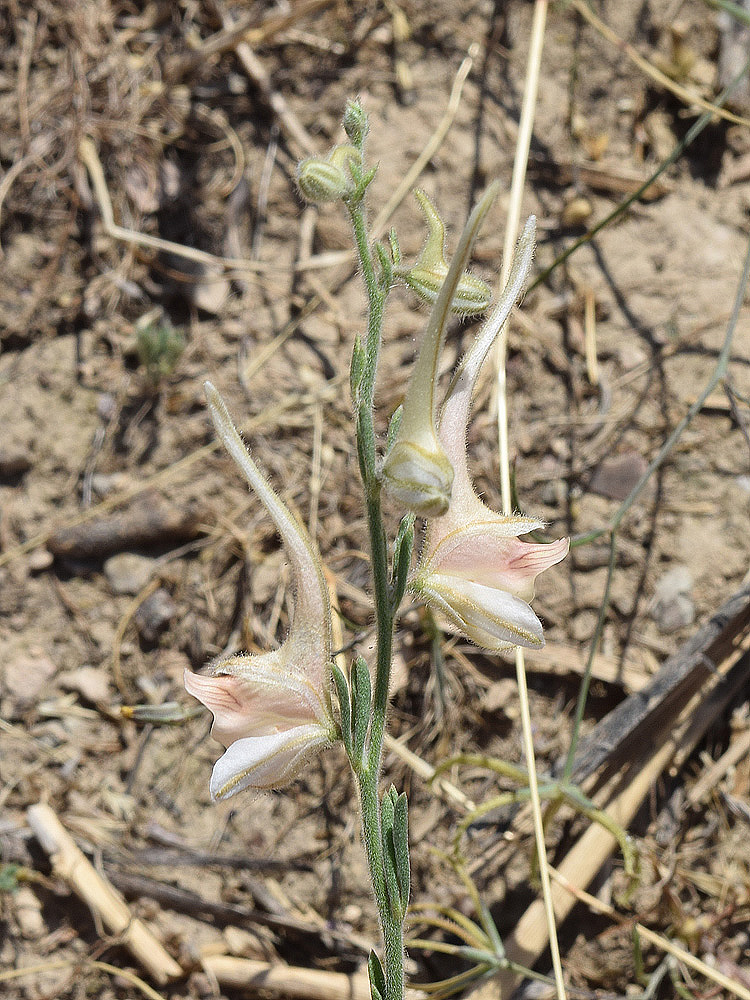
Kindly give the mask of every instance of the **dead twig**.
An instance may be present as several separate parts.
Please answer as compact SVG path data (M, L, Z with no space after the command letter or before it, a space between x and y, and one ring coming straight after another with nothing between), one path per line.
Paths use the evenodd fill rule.
M183 971L162 946L143 922L133 916L125 902L106 879L97 872L62 825L53 810L47 804L39 803L27 809L27 819L39 842L50 857L53 871L68 883L75 894L88 905L95 919L100 919L112 933L119 936L123 944L144 969L161 985L183 975Z
M306 1000L370 1000L371 993L367 976L362 974L350 976L340 973L288 966L278 963L270 963L224 955L207 955L202 958L203 967L220 985L240 989L262 990L276 996Z

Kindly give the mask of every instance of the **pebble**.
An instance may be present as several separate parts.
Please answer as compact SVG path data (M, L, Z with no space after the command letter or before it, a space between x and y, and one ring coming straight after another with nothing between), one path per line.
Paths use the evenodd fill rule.
M25 939L34 940L41 938L46 932L47 928L42 913L41 903L29 886L20 885L14 893L12 911L13 911L21 934Z
M37 548L30 553L27 560L27 564L28 568L31 573L40 573L49 568L54 563L54 557L46 548Z
M644 458L638 452L630 451L602 461L596 470L589 485L589 491L614 500L622 501L628 496L646 470L647 464Z
M91 666L84 666L70 671L65 671L58 676L58 682L61 688L78 692L85 699L93 704L106 704L111 698L110 678L107 671Z
M155 567L155 561L148 557L129 552L125 552L113 556L106 560L103 567L105 575L111 588L115 594L138 594L147 584L153 574Z
M147 642L154 643L176 615L177 608L168 591L164 588L160 588L142 602L135 615L136 626L141 637Z
M50 658L41 652L32 651L32 654L22 654L5 661L2 673L2 684L6 691L20 704L30 703L39 695L46 683L56 672L57 666Z
M693 578L687 566L676 565L663 575L657 583L649 611L661 632L670 633L692 624L695 619L695 606L692 596Z

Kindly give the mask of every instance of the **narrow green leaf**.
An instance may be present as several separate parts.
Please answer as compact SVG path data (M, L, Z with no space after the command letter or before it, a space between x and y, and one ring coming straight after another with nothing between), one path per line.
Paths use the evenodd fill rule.
M399 405L391 417L389 424L386 441L386 454L389 452L396 438L401 422L403 414L403 404L399 404Z
M371 702L371 681L369 669L364 659L359 655L353 664L352 673L352 735L353 739L352 762L356 772L361 769L364 759L364 753L370 718Z
M381 962L374 950L371 950L368 959L368 973L373 1000L382 1000L385 996L386 990L385 977Z
M406 588L411 562L414 538L414 526L415 514L411 512L402 518L394 545L393 571L391 584L392 590L392 607L395 614L401 602Z
M400 892L402 912L405 914L408 905L410 893L410 866L408 820L408 805L406 793L402 793L395 801L393 831L392 833L395 859L395 866Z
M353 750L351 720L351 696L348 684L342 671L334 661L332 665L332 673L337 694L341 721L341 736L348 755L351 760Z
M357 399L365 364L365 352L358 334L355 339L350 368L350 387L352 399L356 404Z

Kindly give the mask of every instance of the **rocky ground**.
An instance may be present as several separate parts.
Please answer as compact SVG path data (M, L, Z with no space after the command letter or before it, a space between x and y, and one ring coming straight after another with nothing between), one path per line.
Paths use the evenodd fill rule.
M258 459L315 536L339 598L342 647L370 650L367 554L348 393L348 357L364 318L364 293L354 272L346 223L337 207L304 208L293 183L298 159L339 142L343 103L357 94L370 115L375 217L431 140L435 148L417 179L447 219L450 246L479 190L498 177L504 190L478 242L474 269L496 285L531 27L531 4L316 2L287 4L5 2L0 77L0 427L0 864L2 919L0 970L35 969L3 983L7 997L131 997L139 987L101 966L102 961L150 978L55 874L28 825L28 807L46 801L99 870L118 886L185 973L160 993L173 998L247 995L213 980L201 960L218 952L334 972L353 972L377 937L344 752L334 747L286 792L211 805L207 781L219 748L208 737L209 718L182 689L182 675L227 650L267 648L285 634L287 573L272 526L215 444L200 386L208 376L226 397ZM714 118L639 201L532 288L510 332L507 372L511 444L519 508L546 518L549 537L605 531L643 472L711 379L726 337L750 232L750 111L739 90L729 105L735 120ZM626 3L598 10L621 45L566 5L550 8L524 209L539 218L536 276L657 169L702 113L680 90L716 100L729 56L721 20L701 1ZM585 728L647 680L748 578L750 488L750 332L742 307L723 376L624 518ZM686 763L658 783L633 825L643 876L626 903L618 859L600 886L622 909L750 989L749 758L741 752L697 803L688 794L716 758L747 740L750 712L742 696L727 708ZM428 637L421 609L408 606L399 627L392 729L431 766L461 750L522 760L514 667L446 633ZM604 596L609 548L603 535L539 578L537 608L545 624L548 649L527 662L539 769L550 770L567 753L579 680ZM564 963L576 995L634 996L650 982L655 996L716 996L714 983L644 943L642 968L629 930L587 911L560 928ZM385 769L411 799L415 901L473 911L464 885L444 857L462 815L391 751ZM377 401L382 430L402 396L426 311L401 289L391 297ZM505 868L473 864L478 892L495 902L500 933L510 933L528 893L531 839L522 834ZM488 504L500 506L492 378L479 394L469 440L472 467ZM417 256L424 234L416 203L406 194L391 213L406 259ZM497 778L463 768L450 776L476 803L496 794ZM155 725L123 716L121 707L177 702L175 725ZM459 971L413 951L411 973L422 982ZM503 837L496 823L462 843L469 862ZM476 327L458 323L448 339L446 373ZM571 832L563 822L549 832L551 852L560 855ZM265 912L266 926L241 915L241 907ZM248 35L229 30L244 17Z

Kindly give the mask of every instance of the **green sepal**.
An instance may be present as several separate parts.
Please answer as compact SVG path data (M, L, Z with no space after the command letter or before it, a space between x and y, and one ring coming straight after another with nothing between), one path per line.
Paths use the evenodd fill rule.
M366 661L359 655L355 660L352 668L351 683L351 700L352 704L351 727L353 744L351 758L353 768L357 774L363 766L366 740L369 727L371 707L371 681L369 669Z
M399 405L391 416L387 433L386 444L386 456L391 449L398 433L403 415L403 403Z
M377 466L377 453L374 432L371 421L369 421L366 407L360 405L360 411L358 415L358 424L356 437L360 469L364 482L367 483L371 480L373 473Z
M408 803L406 793L401 793L395 801L394 812L394 818L392 834L395 859L395 867L399 888L402 914L405 915L408 905L410 893L410 864L408 822Z
M363 174L359 165L353 163L349 166L355 184L354 188L343 200L352 208L360 203L364 197L367 188L374 178L378 169L377 165L373 166L370 170Z
M481 314L488 308L492 295L490 288L483 280L465 270L456 286L456 291L451 301L450 309L453 314L466 317ZM430 270L416 266L408 270L399 268L395 275L402 280L425 302L433 304L437 298L448 271L447 266L443 268L436 266Z
M391 584L391 594L392 606L394 613L398 609L406 589L411 562L414 539L414 525L415 517L414 513L410 512L402 518L394 545L393 568Z
M341 735L347 754L351 760L353 751L351 712L351 693L345 675L334 661L332 665L332 673L338 699L341 724Z
M356 404L365 364L365 351L362 345L361 339L358 334L355 339L352 355L350 369L350 388L352 399Z
M401 264L402 258L400 246L395 228L391 228L389 232L389 242L392 260L394 268L397 268Z
M368 971L372 1000L383 1000L386 994L385 974L379 958L373 949L371 950L368 957Z
M386 291L390 288L393 282L393 273L392 262L388 251L384 245L380 243L376 243L374 249L381 271L380 283L382 288Z

